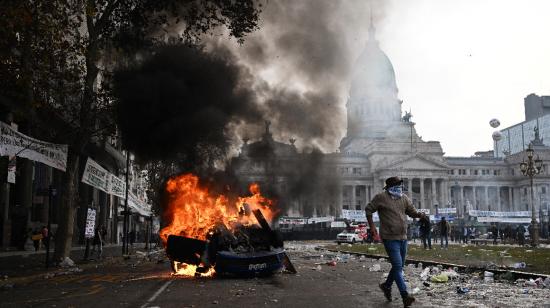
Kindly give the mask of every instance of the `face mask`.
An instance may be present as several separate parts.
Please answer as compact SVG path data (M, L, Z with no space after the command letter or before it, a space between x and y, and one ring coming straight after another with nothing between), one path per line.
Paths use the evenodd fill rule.
M402 197L403 192L402 191L402 186L392 186L387 189L388 193L392 196L398 198Z

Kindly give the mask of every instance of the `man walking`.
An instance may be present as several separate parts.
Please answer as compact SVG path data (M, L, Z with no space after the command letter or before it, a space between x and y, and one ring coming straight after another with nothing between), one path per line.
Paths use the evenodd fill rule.
M442 216L440 223L439 222L439 227L441 239L441 248L448 248L448 237L450 229L450 225L444 216L443 218ZM444 243L445 240L445 245Z
M403 194L402 183L404 182L398 177L391 177L386 180L384 189L385 191L376 195L365 208L367 220L374 236L378 235L375 227L372 216L374 212L378 212L380 220L380 234L386 251L389 257L392 267L386 281L379 286L383 292L388 301L392 301L391 292L391 288L394 281L395 281L401 295L404 307L409 307L416 299L407 293L407 287L403 277L403 268L405 261L407 250L407 222L406 215L415 218L422 218L426 216L422 213L417 212L409 198Z
M425 216L425 217L419 220L419 226L422 242L425 250L426 249L432 249L431 240L431 228L432 228L430 220L428 216Z

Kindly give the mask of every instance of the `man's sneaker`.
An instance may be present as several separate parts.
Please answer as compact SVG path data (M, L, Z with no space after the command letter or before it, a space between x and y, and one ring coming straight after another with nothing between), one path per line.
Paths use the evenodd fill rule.
M410 307L411 305L415 300L415 298L409 295L406 296L402 298L404 306L405 307Z
M384 283L383 283L379 285L380 288L383 292L385 297L388 301L392 301L391 290L391 286L390 288L386 287Z

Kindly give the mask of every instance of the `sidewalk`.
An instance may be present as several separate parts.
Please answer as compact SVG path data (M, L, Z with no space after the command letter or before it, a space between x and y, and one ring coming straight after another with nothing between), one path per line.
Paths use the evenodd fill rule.
M45 249L37 252L31 251L8 251L0 252L0 280L5 275L9 277L16 277L27 276L45 272L58 268L54 266L50 266L48 270L45 267ZM109 262L122 257L122 245L112 244L103 246L103 260L94 260L96 256L91 254L88 260L83 260L85 250L85 246L76 246L72 248L70 257L77 265L81 265L89 263L99 263L107 261ZM137 250L143 251L146 243L136 243L132 249L130 246L130 254L135 254ZM50 260L53 260L53 248L50 252ZM92 247L89 248L91 253Z
M0 258L15 256L21 256L38 255L42 255L46 254L46 250L42 247L39 251L29 250L20 251L22 250L16 250L0 251ZM103 248L120 247L122 250L122 248L121 244L108 244L103 246ZM73 246L70 251L84 250L86 246ZM53 254L53 247L51 247L50 250L50 254ZM90 245L90 249L92 248Z

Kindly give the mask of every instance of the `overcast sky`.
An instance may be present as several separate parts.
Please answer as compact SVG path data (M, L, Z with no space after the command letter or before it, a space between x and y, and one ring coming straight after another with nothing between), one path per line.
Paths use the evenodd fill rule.
M493 130L488 123L491 118L496 117L501 121L501 129L524 120L523 98L532 92L541 95L550 94L550 18L546 17L550 9L550 1L542 0L393 0L384 9L384 16L378 23L378 39L393 63L404 109L412 109L418 132L425 140L439 140L447 156L468 156L479 150L492 149L491 135Z
M447 156L472 156L474 152L492 149L490 119L499 118L502 129L524 120L523 98L532 92L541 95L550 94L550 71L550 17L550 0L285 0L268 0L264 8L259 30L249 36L243 45L229 44L241 63L250 68L255 79L269 83L271 99L279 96L283 106L301 106L300 119L310 119L298 127L284 120L297 113L292 109L277 109L277 104L271 104L277 115L272 128L276 137L283 141L296 136L298 146L315 145L327 152L334 152L345 133L345 107L354 64L364 47L368 36L368 25L371 5L381 48L386 52L393 64L404 111L411 109L418 134L426 141L440 141ZM318 133L314 122L322 122L328 129ZM314 127L309 135L304 135L307 127ZM303 102L290 101L301 95ZM319 97L325 98L324 102L314 103ZM278 93L292 93L284 97Z

